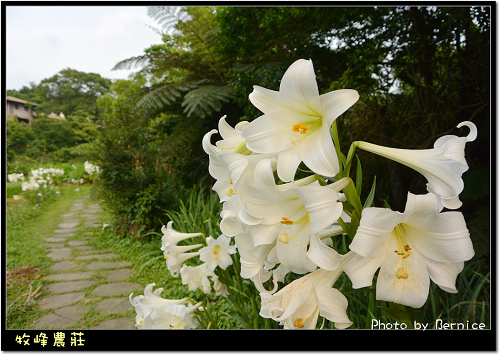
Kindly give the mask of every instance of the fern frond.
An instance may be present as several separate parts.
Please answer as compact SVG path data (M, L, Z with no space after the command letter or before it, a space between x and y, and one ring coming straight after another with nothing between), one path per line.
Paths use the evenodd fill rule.
M181 98L183 94L188 91L196 88L197 84L196 82L187 82L183 81L181 82L177 82L157 85L150 89L150 91L138 102L137 107L157 111L164 110L168 106L172 104Z
M172 33L175 29L175 25L179 22L184 22L189 20L190 16L185 12L185 8L181 6L156 6L152 7L148 7L148 16L149 16L158 22L166 33Z
M117 63L111 70L129 70L135 68L142 67L150 63L150 57L147 53L143 55L134 57L123 60Z
M185 95L181 106L184 107L184 113L189 117L195 116L201 118L207 117L213 113L221 110L224 103L228 102L235 96L235 92L232 87L227 86L205 85L206 86L201 86L196 89L190 91Z

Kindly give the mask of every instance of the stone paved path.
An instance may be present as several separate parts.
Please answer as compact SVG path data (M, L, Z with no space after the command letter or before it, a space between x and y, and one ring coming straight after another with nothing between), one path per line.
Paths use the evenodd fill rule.
M41 246L47 249L47 256L54 260L54 264L50 270L50 274L44 277L47 284L43 286L45 291L38 300L38 304L41 310L46 310L46 314L39 318L35 324L35 329L135 329L135 312L128 299L130 293L138 294L143 292L144 287L134 282L127 281L133 272L128 261L120 260L120 255L113 253L108 249L96 249L89 241L93 228L102 228L102 224L99 220L100 205L90 200L88 195L76 200L71 208L63 215L60 223L52 236L45 239Z

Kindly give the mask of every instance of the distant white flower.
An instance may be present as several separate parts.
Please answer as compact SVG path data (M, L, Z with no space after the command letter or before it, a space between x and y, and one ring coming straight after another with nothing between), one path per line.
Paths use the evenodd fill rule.
M11 182L17 182L21 180L24 180L24 174L22 173L13 173L8 175L8 181Z
M19 200L22 198L18 195L13 195L13 199L15 200Z
M200 260L206 263L209 269L214 270L218 265L221 269L225 269L232 264L232 260L230 255L236 253L236 247L229 245L231 239L223 234L216 239L210 236L206 240L207 246L199 250L200 256Z
M129 297L130 304L135 307L136 315L136 327L140 329L192 329L197 327L198 325L193 315L201 306L201 302L194 305L189 304L189 299L185 298L178 300L173 300L165 299L159 296L164 288L159 288L153 291L154 282L147 285L144 291L144 295L140 295L132 298L133 292Z

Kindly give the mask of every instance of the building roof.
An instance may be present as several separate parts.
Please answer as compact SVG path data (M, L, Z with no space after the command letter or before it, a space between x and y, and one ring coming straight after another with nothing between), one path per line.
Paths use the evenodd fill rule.
M24 100L11 96L8 96L6 97L7 101L11 101L20 103L25 104L31 104L33 106L39 106L38 104L34 103Z

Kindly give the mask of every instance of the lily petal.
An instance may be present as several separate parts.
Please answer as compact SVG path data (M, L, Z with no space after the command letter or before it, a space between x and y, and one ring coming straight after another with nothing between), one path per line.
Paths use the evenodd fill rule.
M318 285L315 289L318 300L319 310L319 314L323 317L335 323L336 328L340 329L344 329L354 324L349 319L346 313L346 310L348 306L348 302L346 297L341 292L334 288L323 285Z
M310 245L307 253L306 254L308 258L312 261L319 267L323 269L332 271L338 268L341 259L341 255L334 249L329 247L322 242L317 234L312 234L310 238Z
M423 256L418 251L414 251L410 258L406 258L407 278L397 278L397 270L401 267L401 259L394 253L388 253L381 267L377 278L376 293L376 299L402 304L415 308L419 308L424 305L428 297L430 280Z
M458 292L455 285L458 274L463 270L464 266L464 262L454 263L449 264L445 263L436 262L425 258L427 267L431 280L435 283L442 289L447 292L452 293L456 293Z

